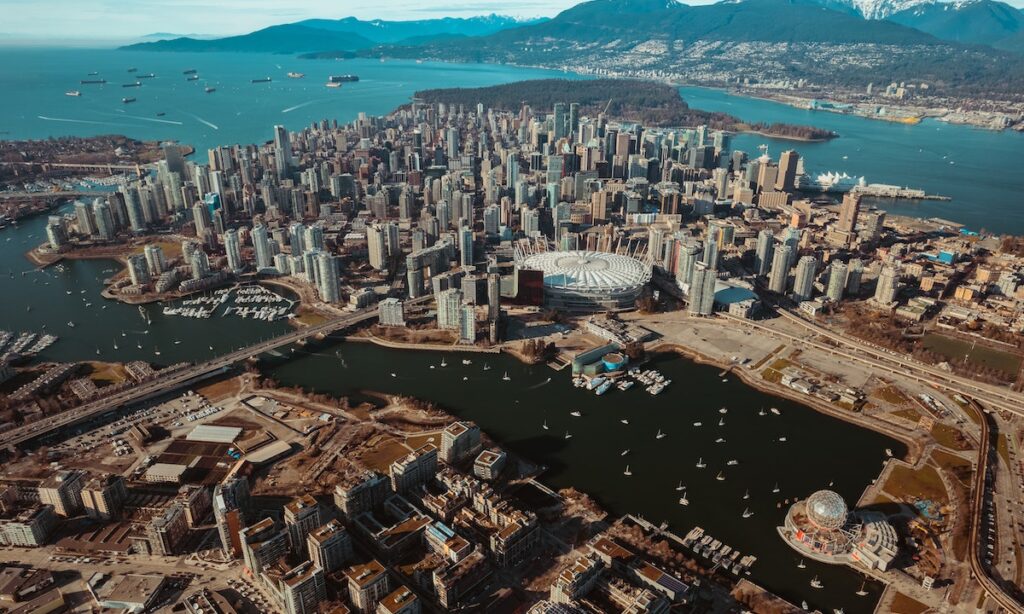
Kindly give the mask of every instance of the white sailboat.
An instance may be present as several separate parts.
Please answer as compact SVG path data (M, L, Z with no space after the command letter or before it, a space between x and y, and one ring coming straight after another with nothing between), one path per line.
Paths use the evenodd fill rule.
M158 347L155 347L154 354L158 356L161 354L161 353Z
M563 438L567 440L571 438L573 436L567 430Z
M668 435L664 433L659 429L657 434L656 435L656 439L662 439Z
M715 443L724 443L726 442L725 438L720 438L722 437L715 439Z
M803 560L804 559L801 559L798 564L797 567L801 569L807 568L806 567L806 566Z
M777 482L773 488L772 493L776 493L780 492L780 489Z
M115 338L115 340L113 344L113 349L117 350L119 349L117 343Z
M689 504L688 498L687 498L685 490L684 491L681 497L680 497L678 501L680 505L684 506L688 506Z
M720 407L719 413L725 415L723 414L727 414L728 410L726 407L722 407L721 409Z
M726 479L725 478L724 474L720 471L716 476L716 480L719 481L723 481Z
M442 360L440 364L441 367L443 368L447 366L446 360L443 357Z
M748 500L750 495L749 494L749 490L746 490L744 495L743 496L743 500Z
M486 363L485 362L483 369L485 371L487 371L491 369L491 367Z
M632 473L628 464L625 470L624 469L623 475L627 476L631 476L633 474Z
M810 583L810 586L816 589L820 589L823 588L823 585L816 575Z
M750 508L745 508L743 513L742 514L742 518L746 519L747 518L751 517L754 513L748 509Z
M757 415L760 416L765 416L766 414L766 412L762 406Z
M701 469L706 468L706 463L704 463L702 457L700 457L696 465L696 468Z
M680 481L678 486L676 488L677 492L678 491L684 490L685 487L683 485L681 481Z
M542 428L545 430L549 430L549 428L545 420L543 423Z
M718 426L724 426L725 422L724 423L724 418L720 418L719 423L718 421Z
M866 585L866 580L862 582L862 586L860 588L855 594L858 596L866 596L868 593L864 590Z
M625 449L621 452L620 456L626 456L630 451L629 449Z
M506 371L501 379L505 381L510 381L511 379Z

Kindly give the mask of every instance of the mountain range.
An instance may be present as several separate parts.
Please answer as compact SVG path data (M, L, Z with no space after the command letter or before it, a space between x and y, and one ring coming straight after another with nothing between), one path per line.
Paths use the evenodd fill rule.
M249 51L300 53L305 57L384 57L515 64L600 72L612 76L658 77L709 84L727 84L740 79L752 82L808 80L822 85L859 87L892 81L927 85L933 92L1020 99L1024 96L1024 63L1015 52L1020 51L1022 12L996 0L958 0L949 4L935 0L727 0L711 5L690 6L674 0L589 0L564 11L553 18L521 22L501 16L413 21L310 20L268 28L246 35L210 40L183 38L132 45L127 48L160 51Z
M468 18L448 18L408 21L361 20L351 17L336 20L310 19L294 23L271 26L248 34L219 38L209 38L193 36L169 37L141 42L121 47L125 49L147 51L185 51L194 52L217 51L286 53L332 50L354 51L382 44L402 44L413 45L455 37L484 36L509 28L538 23L544 19L521 20L511 17L493 14Z

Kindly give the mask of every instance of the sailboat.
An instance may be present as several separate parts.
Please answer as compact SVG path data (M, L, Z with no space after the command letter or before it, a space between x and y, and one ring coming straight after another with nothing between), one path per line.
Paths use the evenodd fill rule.
M667 436L665 433L664 433L659 429L657 434L656 435L656 439L660 439L659 440Z
M745 493L742 498L744 499L742 500L748 500L750 495L749 494L749 490L746 490Z
M113 344L113 349L118 350L118 346L116 340L115 340Z
M567 440L571 438L573 436L567 430L563 438Z
M718 425L719 427L724 426L724 418L720 418Z
M715 439L715 443L724 443L726 442L725 438L720 438L722 437Z
M773 488L772 493L776 493L780 492L780 490L778 484L777 482Z
M677 492L678 491L684 490L685 487L683 485L681 481L680 481L678 486L676 488Z
M442 368L447 366L446 360L443 358L440 364L440 365Z
M624 469L623 475L627 476L631 476L633 474L632 473L628 464L625 470Z
M723 414L727 414L728 410L726 407L722 407L721 409L720 407L719 413L725 415Z
M98 347L96 349L96 355L100 355L101 353Z
M621 452L620 456L625 456L630 453L630 449L625 449Z
M503 381L510 381L511 379L508 374L509 373L505 372L502 378Z
M682 495L678 501L680 505L684 506L688 506L689 504L688 498L687 498L685 490L684 491Z
M545 430L549 430L549 428L545 420L543 423L542 428Z
M158 347L155 346L154 354L158 356L161 354L161 353L158 348Z
M122 337L126 337L126 335L125 331L122 331L121 334Z
M486 363L485 362L483 369L485 371L487 371L491 369L491 367Z
M763 407L759 410L758 415L761 416L765 416L766 414L766 413Z
M810 583L810 586L817 589L823 588L823 585L816 575Z
M725 478L724 474L720 471L716 476L716 480L720 481L724 481L726 479Z
M707 464L703 462L702 457L700 457L696 465L696 468L701 469L706 468Z
M806 566L803 560L804 559L801 559L798 564L797 567L801 569L807 568L806 567Z
M137 348L140 349L142 349L142 345L141 342L138 342L137 344Z
M858 596L866 596L868 593L864 590L866 585L866 580L862 581L862 585L859 590L854 593Z
M745 508L743 514L742 512L742 517L745 519L751 517L754 513L748 509L750 508Z
M175 345L179 345L181 344L181 340L175 340L174 343Z

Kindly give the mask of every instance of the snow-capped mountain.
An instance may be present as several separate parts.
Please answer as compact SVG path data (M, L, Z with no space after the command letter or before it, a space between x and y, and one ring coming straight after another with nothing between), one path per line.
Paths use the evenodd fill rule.
M856 14L866 19L885 19L894 14L924 5L936 4L940 0L821 0L821 4L833 9ZM973 0L960 0L964 2Z

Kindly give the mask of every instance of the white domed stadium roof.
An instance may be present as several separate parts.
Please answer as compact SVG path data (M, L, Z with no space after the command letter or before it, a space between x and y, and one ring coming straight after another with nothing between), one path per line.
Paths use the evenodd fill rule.
M839 494L829 490L821 490L812 494L806 501L806 512L811 521L822 528L831 529L839 529L846 525L848 509L844 500Z
M555 251L538 253L525 257L519 265L524 268L540 270L544 273L544 285L549 288L556 288L585 293L613 292L641 287L650 280L651 270L649 265L635 258L611 253L577 250L579 251Z

